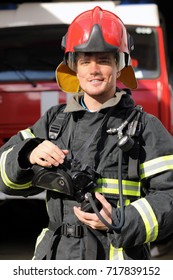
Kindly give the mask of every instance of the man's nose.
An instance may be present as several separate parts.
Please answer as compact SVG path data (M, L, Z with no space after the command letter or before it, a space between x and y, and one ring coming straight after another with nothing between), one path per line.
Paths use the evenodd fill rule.
M90 71L91 73L100 72L100 68L98 63L96 61L92 61L90 64Z

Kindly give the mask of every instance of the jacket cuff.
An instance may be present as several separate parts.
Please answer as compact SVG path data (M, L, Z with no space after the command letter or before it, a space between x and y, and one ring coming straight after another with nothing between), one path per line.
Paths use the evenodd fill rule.
M36 138L32 138L34 139L29 139L19 152L18 161L20 168L25 169L31 168L32 166L32 165L29 160L29 156L32 151L41 143L45 140L44 139Z

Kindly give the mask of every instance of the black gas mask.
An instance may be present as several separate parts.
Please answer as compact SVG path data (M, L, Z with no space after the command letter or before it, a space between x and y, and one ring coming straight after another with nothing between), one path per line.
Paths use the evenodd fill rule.
M85 197L86 193L91 192L98 186L96 182L99 176L92 168L87 165L81 165L79 161L66 159L63 164L57 167L51 167L46 168L35 164L32 168L34 175L32 182L33 186L58 192L67 196L74 198L77 202L81 203L82 210L88 212L92 212L92 208L89 202ZM95 203L99 208L99 203L95 198Z

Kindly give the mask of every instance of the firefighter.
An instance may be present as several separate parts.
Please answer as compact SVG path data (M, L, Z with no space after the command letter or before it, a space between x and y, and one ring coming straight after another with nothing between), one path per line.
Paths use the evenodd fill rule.
M73 94L66 104L54 106L47 111L34 125L21 131L12 137L0 150L0 190L7 194L27 197L41 192L46 188L46 199L49 222L48 227L43 229L36 242L33 260L53 259L70 260L108 259L112 260L133 259L150 259L150 242L162 240L173 234L173 139L157 118L143 111L141 106L135 104L130 91L136 88L137 84L131 62L130 52L134 49L133 41L120 18L111 12L97 6L92 10L86 11L76 17L69 27L67 33L62 40L62 46L64 50L64 61L56 68L56 77L58 85L64 92ZM123 85L117 86L119 82Z

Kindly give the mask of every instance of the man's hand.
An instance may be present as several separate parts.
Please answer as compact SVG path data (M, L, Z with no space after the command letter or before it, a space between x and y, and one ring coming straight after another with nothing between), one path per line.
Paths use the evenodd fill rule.
M66 155L67 155L69 151L67 150L62 150L56 146L56 145L51 142L47 140L45 140L41 143L30 153L29 160L31 164L37 164L41 166L48 167L53 165L54 166L58 166L58 165L63 163Z
M94 229L102 230L106 230L108 229L100 220L95 213L90 213L82 211L80 208L81 207L74 207L74 212L80 221ZM112 222L111 215L112 211L112 207L110 203L104 198L104 196L96 192L95 195L102 205L102 210L101 208L100 213L107 222L111 224Z

